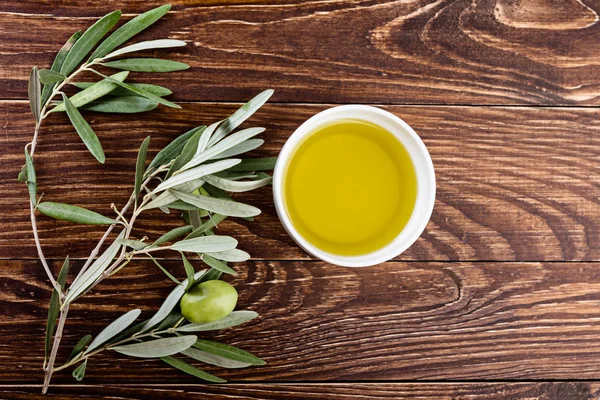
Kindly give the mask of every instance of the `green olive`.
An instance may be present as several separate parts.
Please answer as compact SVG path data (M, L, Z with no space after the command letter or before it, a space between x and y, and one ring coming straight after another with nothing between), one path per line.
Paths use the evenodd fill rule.
M210 280L192 287L182 298L180 302L181 312L184 317L189 321L195 323L203 323L218 320L225 317L231 313L236 306L238 295L236 289L226 282L219 280Z

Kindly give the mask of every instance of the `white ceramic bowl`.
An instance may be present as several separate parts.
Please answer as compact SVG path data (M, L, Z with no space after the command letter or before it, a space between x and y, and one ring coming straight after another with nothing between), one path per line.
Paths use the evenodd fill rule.
M280 220L287 232L297 244L313 256L330 263L342 266L353 267L361 267L375 265L391 259L402 253L416 241L425 228L431 216L434 204L436 191L435 176L432 160L423 142L411 127L398 117L380 108L362 105L345 105L328 109L315 115L302 124L289 138L282 149L275 167L273 182L274 203ZM286 170L290 160L299 144L309 135L323 126L341 120L360 120L377 125L394 134L407 150L412 160L417 176L417 192L416 205L406 226L392 242L380 249L367 254L355 256L342 256L326 252L312 245L301 236L292 224L285 207L283 195Z

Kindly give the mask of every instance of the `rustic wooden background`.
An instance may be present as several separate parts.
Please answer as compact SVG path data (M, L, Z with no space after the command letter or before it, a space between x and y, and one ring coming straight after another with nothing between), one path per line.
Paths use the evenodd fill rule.
M107 163L101 167L89 155L64 116L53 116L44 127L36 159L40 189L47 198L72 203L108 213L110 202L124 203L133 183L135 153L143 137L152 134L152 153L188 128L220 119L264 88L275 88L274 99L251 119L253 125L266 127L266 146L255 155L275 156L288 136L308 116L336 104L357 103L380 105L406 120L419 133L430 150L437 173L438 196L432 220L415 246L392 262L366 269L346 269L314 261L294 245L278 222L268 187L243 197L264 211L254 222L225 222L219 230L236 236L254 259L235 268L241 273L233 280L240 292L240 306L261 312L260 320L216 335L221 340L254 352L269 363L264 367L226 371L207 368L231 381L225 385L205 385L156 361L133 360L113 354L93 360L81 385L66 372L56 374L50 395L63 399L110 396L129 399L199 398L208 399L520 399L575 400L600 398L600 28L598 0L331 0L327 1L175 0L173 11L142 37L185 39L190 45L170 55L193 66L189 71L148 76L152 82L170 87L183 110L156 109L149 114L123 117L124 123L98 114L87 114L106 149ZM26 187L15 180L34 127L25 94L30 66L48 68L58 47L73 33L113 9L122 8L125 19L160 4L156 1L62 1L3 0L0 6L0 386L0 399L32 399L40 392L44 329L50 286L36 257L28 219ZM72 309L64 343L69 346L86 333L96 333L118 315L136 306L151 314L171 286L153 266L140 260L103 284ZM42 242L56 269L65 255L82 260L102 231L39 218ZM140 221L140 233L153 236L178 222L157 212ZM164 263L181 277L182 267L174 260ZM354 218L369 217L358 210Z

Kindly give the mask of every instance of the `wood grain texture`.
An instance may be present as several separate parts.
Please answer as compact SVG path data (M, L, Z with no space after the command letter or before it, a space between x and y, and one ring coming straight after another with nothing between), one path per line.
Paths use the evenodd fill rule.
M599 105L600 101L600 46L598 42L600 5L594 0L428 0L394 1L355 0L302 2L228 1L193 2L181 0L174 2L173 11L159 24L140 38L172 37L189 41L190 45L182 51L152 54L170 54L192 66L188 72L171 75L159 74L153 79L174 89L176 100L241 101L267 86L278 90L275 99L282 102L381 103ZM74 31L88 27L97 17L121 7L128 18L163 1L125 2L68 1L59 3L5 0L0 7L0 53L0 92L3 98L22 99L26 92L26 82L31 66L48 67L55 52Z
M357 398L368 400L383 400L387 399L402 400L533 400L596 400L598 395L598 384L594 383L546 382L536 383L501 383L358 383L348 384L338 383L316 384L237 384L215 385L186 385L184 390L179 385L114 387L94 385L79 385L75 386L61 385L52 387L47 396L40 396L40 386L16 387L0 387L0 395L3 400L24 400L50 398L59 398L64 400L106 398L155 400L156 399L187 399L194 397L211 400L275 400L279 399L298 400L353 400Z
M423 138L432 155L437 177L437 200L431 222L418 242L399 258L406 260L482 260L523 261L600 260L600 112L595 109L394 106L386 108L408 121ZM108 161L103 167L92 159L63 114L51 117L43 128L36 162L40 189L46 199L76 204L104 213L110 213L110 203L123 204L131 191L136 151L145 135L152 135L150 156L179 134L198 124L220 120L237 108L236 104L184 104L184 109L176 112L159 108L143 116L124 117L118 122L110 117L91 113L85 114L101 139ZM36 258L25 201L27 197L26 187L15 179L23 162L22 149L30 138L33 129L27 103L0 102L0 115L5 116L0 135L1 158L0 171L0 226L0 258ZM237 198L260 207L264 212L253 222L236 220L223 223L219 229L238 238L242 247L258 259L308 259L307 255L296 246L282 228L275 213L269 187ZM257 156L276 156L288 136L306 119L328 105L269 104L244 126L266 126L266 144L253 154ZM97 227L83 227L56 221L41 216L39 220L40 234L49 257L86 257L103 230ZM180 222L175 215L166 216L156 209L139 221L137 236L156 237ZM367 217L367 210L357 210L357 214Z
M268 362L265 366L236 370L206 369L231 381L322 381L467 380L494 380L595 379L600 372L600 270L597 263L456 263L392 262L365 269L335 267L321 262L253 262L234 265L239 275L230 280L240 293L238 309L253 309L260 313L260 318L246 325L206 336L253 352ZM43 334L50 287L37 261L0 261L0 337L11 339L0 341L0 357L4 364L14 366L0 370L0 384L40 383L43 357ZM136 261L72 306L60 359L64 359L74 344L85 334L96 334L116 317L133 308L142 308L142 318L149 317L173 286L151 262ZM93 359L88 365L85 382L91 384L197 383L193 378L174 370L157 360L132 359L114 354L105 354ZM169 261L164 263L175 276L185 276L180 262ZM73 383L69 370L55 375L55 384ZM83 261L77 261L73 268L79 269Z

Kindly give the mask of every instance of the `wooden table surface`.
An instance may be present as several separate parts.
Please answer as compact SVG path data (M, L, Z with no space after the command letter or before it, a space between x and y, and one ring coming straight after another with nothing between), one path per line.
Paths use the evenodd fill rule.
M432 219L423 235L409 250L391 262L367 269L340 268L310 259L285 233L276 216L269 187L240 197L264 210L254 222L228 221L218 229L239 239L241 248L253 254L233 280L240 293L240 307L259 311L261 318L243 327L227 330L212 337L251 351L268 361L266 366L239 370L206 369L230 380L226 385L206 385L155 360L134 360L113 354L99 357L90 363L84 382L76 383L68 372L56 373L50 395L63 399L111 397L130 399L200 398L207 399L589 399L600 398L600 34L600 3L595 0L333 0L327 1L175 0L172 12L141 37L184 39L191 45L168 54L192 66L188 71L149 76L152 83L168 86L184 109L176 111L160 107L148 114L125 116L118 124L114 117L87 113L106 151L106 166L93 161L64 115L51 117L43 128L36 159L39 185L46 198L76 204L109 214L111 201L122 205L131 191L136 150L144 136L152 135L151 154L188 128L222 119L262 89L275 88L273 100L252 118L252 125L266 127L266 143L256 156L275 156L291 132L312 114L337 104L358 103L378 105L403 118L419 133L431 152L438 180L438 194ZM29 223L26 187L15 179L23 161L23 146L31 139L34 124L26 97L30 67L48 68L55 53L74 30L87 28L97 17L120 7L126 19L162 3L155 1L62 1L3 0L0 6L0 361L0 399L36 399L41 387L45 320L51 287L36 256ZM149 315L172 286L153 265L139 260L72 306L64 340L65 350L86 333L97 334L107 323L131 308L140 307ZM41 241L55 268L68 253L79 268L103 230L39 218ZM140 221L140 231L152 236L178 224L177 219L156 212ZM179 261L164 261L174 274L184 275ZM368 211L358 210L349 218L368 218Z

